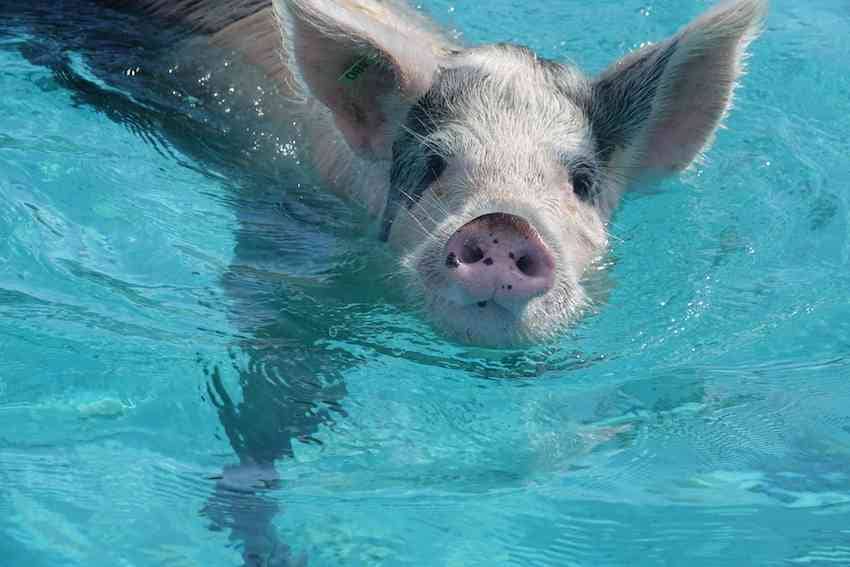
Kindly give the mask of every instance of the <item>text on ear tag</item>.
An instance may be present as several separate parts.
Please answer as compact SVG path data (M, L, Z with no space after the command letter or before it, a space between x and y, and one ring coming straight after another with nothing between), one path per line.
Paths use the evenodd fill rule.
M338 79L339 82L346 83L351 83L358 79L375 61L375 57L371 55L367 55L362 57L354 62Z

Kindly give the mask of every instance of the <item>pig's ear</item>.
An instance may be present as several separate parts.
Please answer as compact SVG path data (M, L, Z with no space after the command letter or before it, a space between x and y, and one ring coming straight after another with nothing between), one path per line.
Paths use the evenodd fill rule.
M288 56L309 92L330 110L337 128L355 153L370 159L390 159L393 136L409 105L429 90L437 65L434 43L426 32L416 27L416 13L405 19L390 14L379 2L324 0L275 0L274 5L281 24Z
M688 167L712 142L714 134L730 107L737 80L741 74L748 44L757 36L767 7L767 0L733 0L724 3L705 14L666 41L640 49L614 64L595 81L591 114L594 128L604 153L618 155L625 160L623 166L632 168L630 177L655 176L678 172Z

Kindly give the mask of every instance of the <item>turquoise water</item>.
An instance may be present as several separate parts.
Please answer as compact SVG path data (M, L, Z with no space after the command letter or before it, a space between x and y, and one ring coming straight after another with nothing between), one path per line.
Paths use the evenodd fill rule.
M629 194L610 227L615 242L606 264L607 301L553 347L491 353L452 345L434 333L397 295L375 243L355 229L362 220L302 177L295 157L275 165L257 163L201 114L132 83L146 71L145 34L122 15L85 10L75 2L0 2L0 566L241 565L239 539L214 529L205 508L221 468L236 461L217 408L242 398L240 376L287 377L282 396L325 412L279 463L280 487L264 492L276 537L310 565L850 565L850 142L850 11L845 0L774 1L765 36L754 45L750 73L707 165L679 179ZM468 41L513 40L594 71L645 40L658 40L706 7L706 1L488 2L484 8L432 0L423 4L437 19L463 30Z

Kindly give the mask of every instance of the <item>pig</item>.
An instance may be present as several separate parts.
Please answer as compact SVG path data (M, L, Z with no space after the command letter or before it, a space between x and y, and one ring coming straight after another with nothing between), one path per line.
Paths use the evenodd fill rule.
M701 160L731 106L750 42L758 35L767 7L767 0L731 0L714 7L669 38L631 52L593 78L570 64L548 60L519 45L503 44L468 46L399 0L104 0L101 4L137 11L156 21L172 23L181 30L180 60L203 70L224 53L236 57L228 69L227 84L258 85L275 99L256 120L286 137L294 124L311 168L326 188L366 211L372 235L396 257L410 297L442 333L464 343L489 347L519 346L548 341L581 316L590 302L583 277L608 246L606 227L623 193L632 185L679 173ZM206 513L244 543L245 564L259 564L275 554L284 563L287 555L268 528L278 507L260 497L258 489L276 485L275 461L292 455L292 440L309 436L335 416L310 400L332 406L346 394L341 375L347 362L331 366L308 338L296 353L269 353L262 340L245 346L252 360L241 372L242 402L232 402L217 370L211 371L209 392L240 462L223 473ZM256 297L246 293L257 285L227 286L239 307L256 308ZM259 338L272 335L274 305L263 323L245 334ZM242 234L236 255L261 248ZM321 381L302 373L320 367L327 369ZM275 375L288 377L279 383L267 379Z
M121 0L160 18L176 19L205 35L210 44L232 50L280 87L286 119L296 118L304 132L309 160L327 188L363 207L374 221L372 230L397 256L411 296L439 330L459 341L493 348L548 341L579 317L590 301L581 281L589 266L604 253L609 243L605 227L624 191L631 184L680 172L701 158L729 110L750 42L758 35L767 0L737 0L720 4L668 39L630 53L596 77L588 77L573 65L543 59L525 47L507 44L465 46L402 2L370 0L241 0L224 4L210 0Z

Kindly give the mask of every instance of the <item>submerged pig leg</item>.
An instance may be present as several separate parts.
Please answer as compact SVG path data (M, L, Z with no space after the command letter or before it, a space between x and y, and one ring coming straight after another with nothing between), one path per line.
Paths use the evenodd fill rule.
M272 523L281 511L279 500L272 492L280 485L274 462L293 457L293 441L307 441L326 421L333 421L334 407L346 392L341 378L327 376L320 380L306 367L327 362L320 351L305 356L300 349L267 347L249 350L249 362L239 375L243 400L237 404L226 396L217 370L212 373L211 386L217 393L220 420L239 458L239 463L225 468L202 513L211 520L211 529L230 529L230 539L240 546L245 565L302 565L305 558L297 556L279 537Z
M289 285L287 272L298 268L291 265L293 255L285 244L299 228L289 227L272 211L259 209L248 201L234 204L240 224L231 265L222 281L231 318L241 337L230 368L214 369L209 374L209 393L218 410L220 421L238 458L238 463L224 468L204 511L214 528L229 529L231 538L241 546L245 564L285 564L293 560L288 547L281 542L273 526L274 519L280 511L280 495L273 494L280 484L276 467L285 467L288 460L295 457L294 445L301 443L318 443L317 434L344 414L340 404L346 393L343 373L356 362L343 352L332 351L321 344L330 325L339 324L331 313L316 313L310 298ZM231 396L222 373L231 369L237 372L241 400Z

